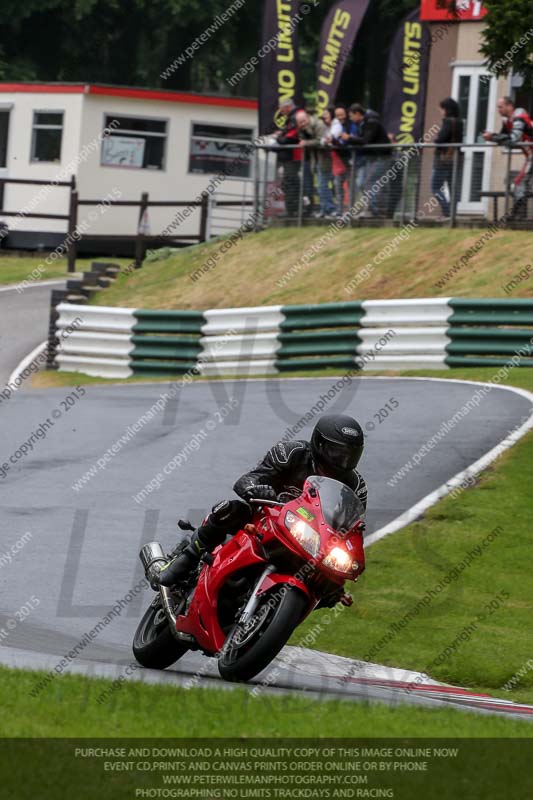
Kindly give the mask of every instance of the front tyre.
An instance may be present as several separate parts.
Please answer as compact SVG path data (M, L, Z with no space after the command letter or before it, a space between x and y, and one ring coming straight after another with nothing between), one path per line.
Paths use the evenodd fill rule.
M248 681L264 669L278 654L286 643L304 615L308 602L303 594L297 590L285 587L283 594L278 587L274 593L265 595L251 619L244 625L237 623L230 633L221 652L218 663L220 675L227 681Z
M145 613L136 631L133 641L133 653L138 663L147 668L163 670L173 664L187 652L188 648L186 644L179 642L171 632L169 621L162 606L160 598L156 597Z

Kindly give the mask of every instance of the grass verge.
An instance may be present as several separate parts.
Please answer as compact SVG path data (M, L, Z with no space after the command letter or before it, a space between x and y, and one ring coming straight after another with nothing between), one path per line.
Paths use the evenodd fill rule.
M43 254L21 256L15 255L0 255L0 285L16 284L26 280L31 282L59 278L68 278L66 258L59 259L50 265L45 264ZM76 268L78 272L88 271L94 259L81 258L76 260ZM113 259L113 263L119 264L128 263L126 259Z
M276 696L263 694L256 698L243 688L230 691L191 689L124 682L105 704L97 703L100 694L112 686L111 681L67 675L57 680L36 698L29 696L41 674L0 667L0 700L2 711L0 734L4 737L203 737L291 737L366 737L371 730L373 737L411 736L416 737L472 737L529 736L533 730L529 722L482 716L454 710L427 709L404 706L394 708L379 704L311 700L290 695Z
M224 253L220 252L223 238L188 248L164 260L145 264L142 269L130 275L119 277L112 287L92 301L100 305L158 309L177 308L203 309L246 305L306 303L351 300L445 296L488 297L506 297L504 287L529 262L533 262L533 237L526 231L500 231L474 254L441 286L436 285L480 238L482 230L415 229L408 237L397 241L389 258L381 253L399 235L399 230L388 228L347 229L337 234L318 254L311 257L307 266L291 271L308 248L323 236L326 228L301 228L273 229L257 234L249 234ZM511 296L533 297L533 275L517 283ZM365 267L369 274L351 293L343 290ZM196 275L209 263L214 263L213 269Z

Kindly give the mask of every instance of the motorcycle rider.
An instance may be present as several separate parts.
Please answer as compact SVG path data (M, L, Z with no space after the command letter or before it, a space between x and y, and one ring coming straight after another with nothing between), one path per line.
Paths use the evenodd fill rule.
M233 535L252 519L252 509L246 501L252 499L289 501L299 496L308 477L316 474L338 480L353 489L366 509L367 499L367 488L364 479L356 469L364 448L364 435L362 429L353 417L345 415L324 415L315 425L310 442L303 440L295 440L291 442L279 442L273 446L255 468L238 479L233 488L242 500L225 500L214 506L211 512L185 545L180 544L169 562L161 570L157 578L161 585L169 587L178 583L196 566L204 553L213 551L229 535Z

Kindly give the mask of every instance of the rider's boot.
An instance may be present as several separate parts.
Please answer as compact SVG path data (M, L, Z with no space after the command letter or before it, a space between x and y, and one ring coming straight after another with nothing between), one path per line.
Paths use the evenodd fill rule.
M200 559L204 553L210 553L225 540L226 535L232 535L251 518L250 506L241 500L225 500L214 506L211 512L200 527L194 531L190 539L185 545L181 543L171 557L168 563L163 567L158 576L159 583L165 587L169 587L183 580L198 564Z
M192 535L189 541L186 545L179 548L179 553L174 557L162 568L157 577L160 584L166 587L170 587L182 581L192 570L196 568L203 554L210 551L206 545L205 541L201 539L197 530Z

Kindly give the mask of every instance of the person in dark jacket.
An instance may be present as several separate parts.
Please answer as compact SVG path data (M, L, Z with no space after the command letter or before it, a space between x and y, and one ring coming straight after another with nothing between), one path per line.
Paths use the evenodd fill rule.
M365 156L360 149L349 149L350 158L349 162L351 170L355 170L355 176L350 178L350 188L355 190L358 193L362 192L365 186L366 166ZM341 146L353 145L363 134L363 119L356 115L350 110L344 132L339 142ZM350 197L350 204L353 205L355 198L351 190Z
M435 139L435 144L442 145L435 149L434 161L431 185L433 194L437 199L441 207L444 218L450 218L451 208L454 158L458 159L458 164L455 189L455 202L457 202L460 193L462 170L462 157L460 150L456 158L453 151L459 148L447 148L442 146L446 144L457 144L463 142L463 125L460 115L459 105L453 98L449 97L440 102L440 109L443 117L441 127Z
M374 187L380 179L388 170L393 160L393 151L389 137L378 113L371 110L367 110L361 105L356 103L349 107L349 119L358 129L359 133L346 132L342 136L343 141L350 145L359 145L363 147L380 146L364 152L364 161L366 168L366 188ZM373 192L370 201L370 209L373 216L392 216L397 200L389 180L385 185L378 187L378 190ZM392 180L397 181L400 174L400 169Z
M254 468L239 478L234 485L234 490L241 500L225 500L215 505L203 524L194 532L185 547L179 546L179 554L165 565L158 576L160 584L169 587L179 583L198 563L204 552L210 552L224 541L228 535L233 535L252 519L252 509L246 501L252 499L277 500L287 502L299 496L308 477L316 474L336 479L353 489L366 510L367 500L367 488L363 477L356 469L364 449L364 434L359 424L349 415L324 415L315 425L310 442L302 440L276 443Z

